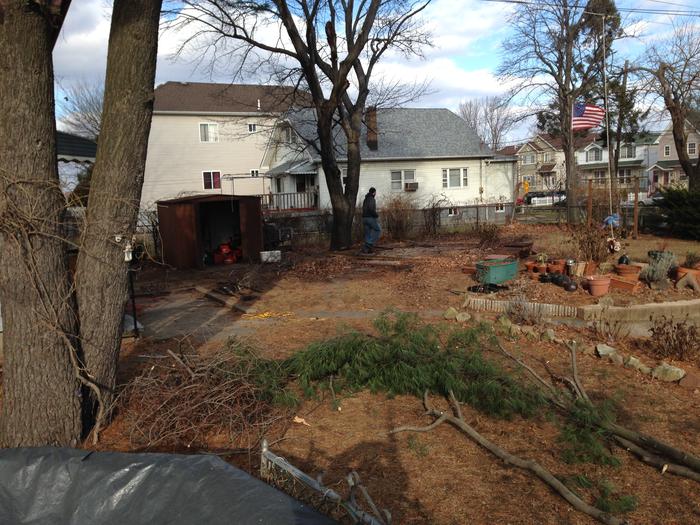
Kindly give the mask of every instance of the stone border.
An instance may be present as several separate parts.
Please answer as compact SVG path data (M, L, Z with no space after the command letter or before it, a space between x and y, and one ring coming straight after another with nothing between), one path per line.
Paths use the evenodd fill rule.
M700 319L700 299L687 300L658 303L649 303L622 307L616 306L595 305L575 306L507 300L496 300L467 296L463 304L463 308L480 311L504 313L513 307L530 309L533 313L546 317L554 317L577 318L585 321L596 320L605 312L606 319L610 321L635 322L646 322L652 317L658 317L662 315Z

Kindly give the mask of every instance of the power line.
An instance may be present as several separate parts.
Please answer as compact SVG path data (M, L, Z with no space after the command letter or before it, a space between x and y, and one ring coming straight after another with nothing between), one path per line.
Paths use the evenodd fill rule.
M700 10L692 10L685 11L681 10L642 8L634 8L616 7L619 12L659 15L688 16L696 16L700 17ZM543 8L546 7L560 7L560 5L546 2L539 2L528 0L480 0L485 2L502 3L521 5L526 5ZM575 3L568 6L572 9L582 9L584 13L597 15L601 16L606 14L604 13L586 11L584 5Z

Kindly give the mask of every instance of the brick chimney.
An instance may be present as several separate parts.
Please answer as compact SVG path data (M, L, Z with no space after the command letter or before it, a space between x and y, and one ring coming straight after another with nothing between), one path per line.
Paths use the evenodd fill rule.
M377 115L377 111L376 107L372 106L367 108L365 115L365 124L367 128L367 145L370 150L375 151L378 149L378 136Z

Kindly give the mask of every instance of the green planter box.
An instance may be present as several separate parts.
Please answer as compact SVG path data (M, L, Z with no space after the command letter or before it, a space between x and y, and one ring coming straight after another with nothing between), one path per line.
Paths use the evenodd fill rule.
M518 270L518 261L513 259L503 259L501 260L496 260L480 261L476 263L476 279L482 284L500 284L515 278Z

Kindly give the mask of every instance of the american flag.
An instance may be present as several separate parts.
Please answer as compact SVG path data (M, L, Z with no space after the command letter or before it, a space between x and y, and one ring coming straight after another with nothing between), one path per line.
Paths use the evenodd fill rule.
M585 130L599 126L603 119L605 114L605 109L590 104L576 103L573 109L572 128L574 131L579 130Z

